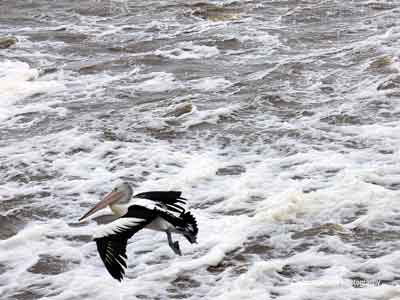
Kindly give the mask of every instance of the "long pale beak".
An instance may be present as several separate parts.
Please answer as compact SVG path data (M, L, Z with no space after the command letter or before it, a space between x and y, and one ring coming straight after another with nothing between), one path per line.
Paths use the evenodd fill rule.
M122 198L123 194L122 192L111 192L102 200L91 209L83 216L79 219L80 223L81 221L87 218L96 212L116 202Z

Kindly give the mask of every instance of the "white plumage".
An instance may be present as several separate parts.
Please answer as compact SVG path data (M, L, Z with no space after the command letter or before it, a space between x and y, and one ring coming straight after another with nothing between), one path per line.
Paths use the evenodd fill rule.
M144 219L134 218L120 218L108 224L102 225L99 226L93 236L93 239L96 239L108 236L109 235L117 234L123 231L124 230L128 230L130 227L135 226L145 221Z

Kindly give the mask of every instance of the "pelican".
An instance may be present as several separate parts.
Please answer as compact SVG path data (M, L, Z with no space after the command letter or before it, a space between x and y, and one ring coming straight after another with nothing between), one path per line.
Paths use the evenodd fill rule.
M136 194L132 198L133 192L131 186L125 182L118 185L96 205L78 220L81 222L85 220L96 212L109 206L114 215L119 218L107 224L99 226L92 238L96 243L99 254L106 268L112 277L119 281L124 278L127 258L126 252L127 242L135 233L144 228L165 232L167 236L168 244L175 254L182 255L178 241L172 241L172 233L177 233L183 235L191 244L196 243L198 229L196 220L189 210L185 209L186 199L181 197L181 192L177 191L153 191Z

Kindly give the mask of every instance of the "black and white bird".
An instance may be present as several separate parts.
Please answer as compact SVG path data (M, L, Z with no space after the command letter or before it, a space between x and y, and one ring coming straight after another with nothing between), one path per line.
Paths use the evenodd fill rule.
M182 255L178 241L172 241L172 233L177 233L182 235L191 243L196 243L198 229L196 220L189 210L185 209L186 203L186 199L181 197L181 192L177 191L154 191L137 194L132 197L133 191L130 185L126 182L116 186L105 198L96 205L78 220L82 221L98 211L109 206L114 215L119 218L105 225L101 225L92 237L96 243L98 251L103 262L106 268L112 277L120 281L124 278L127 258L126 252L127 242L135 233L144 228L166 232L169 245L175 254Z

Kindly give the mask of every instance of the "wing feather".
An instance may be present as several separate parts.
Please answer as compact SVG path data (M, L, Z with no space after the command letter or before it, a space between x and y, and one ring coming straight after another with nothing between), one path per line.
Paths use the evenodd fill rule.
M173 204L177 203L186 204L186 199L182 197L181 196L182 192L178 191L152 191L148 192L140 193L134 196L136 198L142 198L147 199L166 204Z
M127 265L127 257L126 253L127 241L137 232L143 228L157 217L157 212L148 208L136 205L129 207L127 214L116 220L108 224L100 226L96 233L94 234L93 238L96 242L99 254L106 268L112 277L120 281L123 279Z

